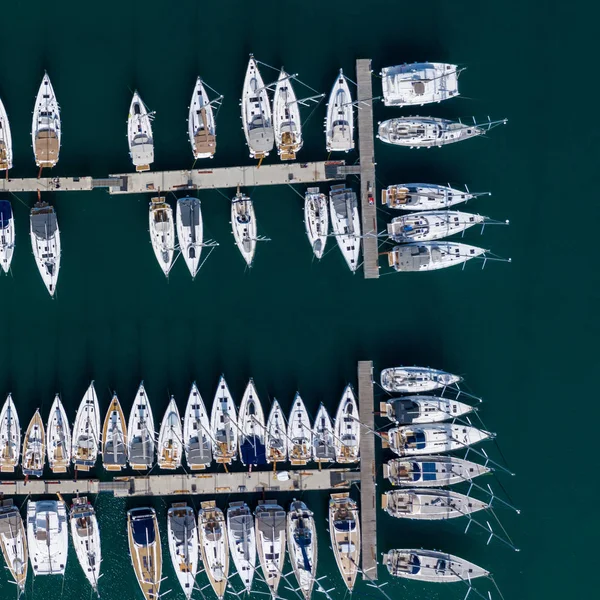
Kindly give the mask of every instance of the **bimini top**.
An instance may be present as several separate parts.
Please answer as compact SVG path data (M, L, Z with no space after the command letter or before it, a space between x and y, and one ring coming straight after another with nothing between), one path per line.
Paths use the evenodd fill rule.
M53 209L49 208L50 209L42 209L38 211L33 210L30 218L31 230L38 238L44 239L48 239L54 236L58 228L56 215Z
M138 509L133 509L129 511L132 525L133 539L137 545L142 546L150 545L154 543L156 535L154 524L154 519L155 513L153 509L149 508L140 508Z
M10 202L5 200L0 200L0 228L7 228L12 217L12 208Z

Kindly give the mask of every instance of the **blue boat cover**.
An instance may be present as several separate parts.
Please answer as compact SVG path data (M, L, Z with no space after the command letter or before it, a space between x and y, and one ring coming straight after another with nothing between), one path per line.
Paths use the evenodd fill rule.
M425 434L419 431L415 433L416 445L417 449L422 449L426 447L425 438Z
M4 228L8 227L8 223L12 217L12 208L10 202L4 200L0 200L0 228Z
M243 441L240 447L240 451L242 462L246 465L259 465L266 464L266 452L264 443L260 441L260 439L256 437L246 437Z
M432 481L437 479L436 471L436 467L435 463L431 462L422 463L423 479L425 481Z
M151 514L147 516L137 516L132 519L133 537L137 545L145 546L153 543L155 539L155 532L153 518Z

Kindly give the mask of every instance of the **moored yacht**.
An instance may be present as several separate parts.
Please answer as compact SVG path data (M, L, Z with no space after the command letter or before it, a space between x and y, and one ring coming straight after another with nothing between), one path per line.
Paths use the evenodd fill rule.
M264 580L268 587L272 596L276 598L285 560L286 530L286 513L273 499L259 502L255 512L255 528L257 549Z
M131 102L129 111L127 132L130 156L137 172L142 172L150 170L150 166L154 161L154 146L151 122L154 113L149 113L136 89Z
M155 433L153 416L150 404L146 394L143 382L139 386L130 414L127 428L128 434L128 459L131 468L135 470L145 470L149 469L154 465L155 449Z
M355 583L358 570L361 548L360 525L358 510L356 502L350 498L349 493L342 493L332 494L329 503L329 527L331 542L338 567L347 588L352 591Z
M125 468L127 464L127 450L128 444L126 420L119 401L117 395L114 394L103 424L102 437L103 446L102 451L104 468L108 471L119 471Z
M420 212L394 218L387 226L388 236L394 241L400 243L431 241L439 239L463 232L476 225L486 222L486 217L480 215L456 211L442 211Z
M70 523L72 540L79 563L93 590L98 594L98 581L100 576L101 554L100 532L96 515L94 508L85 496L74 498L72 504L70 512Z
M13 156L12 139L9 121L4 105L0 98L0 171L12 169L13 163Z
M0 266L5 273L8 273L13 257L15 245L15 228L12 207L9 201L4 200L0 200Z
M292 465L305 465L312 457L312 430L308 414L303 401L299 393L297 392L293 402L288 421L288 456Z
M462 377L444 371L423 367L406 367L402 366L398 367L387 368L381 371L380 380L381 385L384 390L389 392L406 393L411 393L426 392L458 384L462 381Z
M313 515L304 502L294 500L291 504L287 517L287 534L288 550L293 569L301 592L306 600L310 600L315 580L318 555L318 550L316 528Z
M43 423L38 408L36 411L30 422L23 439L22 462L22 471L25 476L42 477L45 463L45 435Z
M321 403L314 422L313 429L312 459L316 462L334 462L336 459L336 449L334 429L331 419L325 406Z
M79 406L73 428L72 441L72 449L71 453L73 462L76 470L87 471L95 465L99 451L101 430L100 419L100 412L97 395L92 381L85 394Z
M28 562L28 554L25 530L19 509L13 503L12 499L0 500L0 547L5 560L6 566L13 578L18 590L18 596L24 593L27 576Z
M175 470L181 466L183 451L183 434L180 415L174 398L172 395L169 404L167 408L161 424L158 440L158 457L157 462L160 469Z
M20 426L19 420L15 405L11 394L8 395L0 413L0 472L4 472L13 473L19 462L21 437Z
M238 415L238 422L239 450L240 460L243 465L260 465L266 463L265 439L265 423L263 410L258 396L256 390L253 379L250 379L243 396Z
M37 202L31 210L30 217L30 237L35 261L41 276L51 296L54 296L60 268L61 252L61 245L60 232L55 211L53 207L44 202Z
M257 242L257 226L254 208L252 200L247 196L241 193L238 188L236 195L232 198L231 209L231 221L234 238L242 256L246 262L248 266L252 266Z
M45 73L36 98L32 122L32 144L36 165L41 168L48 167L53 167L58 163L61 140L61 123L59 106L51 83L47 73Z
M67 514L65 505L63 501L47 500L34 502L29 500L27 504L27 541L30 560L34 575L64 575L68 556L68 539Z
M201 503L198 519L199 543L204 567L206 573L218 599L222 600L225 594L228 582L229 564L229 552L225 519L222 511L216 505L213 500Z
M304 221L308 239L315 256L318 260L322 258L327 240L329 221L327 206L327 198L325 194L321 193L318 187L310 187L305 194L304 213Z
M238 440L237 421L235 405L227 384L223 376L221 375L213 402L211 413L210 427L213 437L213 456L217 463L231 464L237 455Z
M188 197L177 200L177 212L176 224L177 236L181 253L193 278L195 277L200 267L200 259L203 243L203 224L200 199L192 197Z
M419 211L430 210L442 210L485 194L468 192L441 185L422 183L408 183L389 186L382 190L381 200L382 204L394 209Z
M303 143L302 134L302 128L298 101L292 85L292 78L282 69L275 87L273 102L273 117L275 142L279 156L283 160L294 160L298 151L302 148Z
M469 481L481 475L487 474L491 471L489 467L463 459L450 456L423 456L409 459L392 459L383 465L383 474L392 484L397 486L426 488L447 486Z
M128 529L128 539L130 554L134 571L145 600L158 600L162 573L162 554L160 536L155 510L151 508L136 508L128 511L127 515Z
M285 462L288 456L288 433L284 415L279 403L276 399L274 399L268 419L266 429L266 437L265 441L267 461L268 463Z
M417 242L394 247L392 251L388 252L388 265L399 272L422 272L442 269L462 264L472 259L486 254L486 249L461 243L440 241Z
M189 394L183 421L183 437L186 459L188 466L192 471L197 470L202 470L210 466L212 458L213 434L210 427L210 423L206 407L195 383L193 383Z
M51 407L46 432L47 436L46 445L49 466L54 473L65 473L70 465L71 459L71 432L67 416L63 405L57 393Z
M327 152L338 151L348 152L354 148L354 118L353 103L349 87L346 78L343 73L341 68L334 84L330 94L328 103L325 123L326 143Z
M341 252L351 271L354 272L358 269L358 261L360 253L360 244L361 231L357 200L356 194L344 184L331 186L330 197L330 209L332 228Z
M168 277L170 271L173 264L175 245L175 228L172 209L166 201L165 197L161 196L152 198L149 206L149 229L152 246L157 260L164 274Z
M256 539L253 515L245 502L231 502L227 511L227 527L230 553L238 574L242 582L247 593L251 591L256 565Z
M401 425L439 422L464 416L474 410L473 406L452 399L435 396L422 395L424 396L409 396L398 398L391 398L386 402L380 402L380 415L387 418L391 421Z
M348 384L343 393L336 415L334 427L334 442L336 453L336 461L339 463L354 463L359 461L360 437L361 435L358 408L352 386Z
M213 158L216 150L216 127L213 109L204 85L202 79L198 77L195 84L189 109L188 122L188 134L193 154L195 159L209 158Z
M174 503L168 511L167 518L167 524L169 551L174 570L185 596L189 599L194 589L195 579L197 571L199 548L196 521L193 509L184 503Z

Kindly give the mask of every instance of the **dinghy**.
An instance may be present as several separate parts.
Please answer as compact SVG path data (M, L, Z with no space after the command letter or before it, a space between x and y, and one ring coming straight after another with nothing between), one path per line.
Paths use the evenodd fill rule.
M413 393L426 392L458 384L462 381L462 377L439 370L423 367L402 367L389 368L382 370L380 378L381 385L385 391L401 393Z
M266 463L265 438L265 423L263 410L254 385L253 379L250 379L243 396L238 415L239 456L243 465L261 465Z
M313 515L304 502L295 500L291 503L287 518L287 533L288 551L293 570L300 590L306 600L310 600L316 576L318 553L317 536L316 527Z
M160 533L157 522L156 513L153 508L136 508L128 511L127 515L129 551L134 571L145 600L157 600L160 596L160 588L162 569L162 555Z
M305 196L304 211L304 220L307 236L312 249L316 258L320 260L322 258L327 240L329 221L326 195L321 193L318 187L307 188Z
M437 240L465 231L475 225L482 224L486 221L486 217L479 215L457 211L432 211L410 214L394 218L387 226L387 231L389 238L398 243L421 242Z
M308 461L312 459L312 431L308 414L303 401L298 391L295 396L288 420L288 456L292 465L306 465Z
M26 536L24 527L20 512L11 499L7 499L0 501L0 546L6 565L18 589L18 598L24 593L27 576L28 562L28 554Z
M33 113L32 126L32 144L36 165L41 168L48 167L53 167L58 163L61 140L61 126L60 111L53 87L47 74L45 73L38 92Z
M68 532L66 507L63 501L45 500L36 502L29 500L27 504L27 540L31 564L34 576L47 575L64 575L68 556Z
M139 386L131 411L128 424L128 456L130 467L135 470L145 470L149 469L154 465L155 445L155 432L153 416L150 404L146 394L143 382Z
M440 185L421 183L408 183L404 184L392 185L382 190L381 203L393 209L423 211L446 209L457 204L462 203L484 194L480 193L472 193Z
M357 575L361 549L360 523L357 505L355 501L351 499L348 492L332 494L329 503L329 527L331 542L337 564L345 584L351 593L353 589Z
M277 598L277 592L280 582L285 560L286 530L286 512L273 500L259 501L255 513L255 528L257 549L264 580L273 598Z
M4 105L0 98L0 171L5 170L7 171L13 167L13 154L12 139L9 121Z
M193 509L184 502L172 504L168 511L167 518L167 526L169 550L174 570L186 598L190 598L195 586L195 578L197 573L199 549L196 521Z
M349 383L345 389L338 407L334 427L334 442L336 453L336 461L339 463L354 463L359 462L360 436L361 435L358 408L353 390Z
M11 395L9 393L0 413L0 472L13 473L19 462L21 437L20 426L19 420L15 405Z
M186 459L188 466L192 471L197 470L202 470L210 466L212 462L212 456L213 436L207 411L202 398L195 383L193 383L191 388L186 407L183 424L183 436Z
M228 583L229 563L229 553L225 520L223 513L216 505L214 501L201 502L198 520L199 542L204 568L209 580L218 599L222 600L225 594Z
M348 152L354 148L354 116L352 99L349 87L346 79L341 68L334 84L330 94L328 103L325 123L326 143L327 152L338 151Z
M150 166L154 161L154 146L151 122L154 113L148 113L147 109L136 89L133 96L129 111L128 122L128 140L130 156L137 172L150 171Z
M292 85L292 78L282 69L275 87L273 102L273 114L275 145L281 160L295 160L297 154L303 145L301 120L298 101Z
M335 440L334 427L325 406L321 403L314 422L313 431L313 436L312 457L314 461L319 463L334 462L336 459L336 445Z
M286 462L288 455L288 434L284 414L277 400L274 399L267 423L266 430L266 437L265 441L267 457L267 463Z
M103 442L103 446L102 451L104 468L108 471L120 471L126 467L128 458L127 453L128 442L127 435L127 428L124 414L116 394L114 394L112 399L104 421L102 438Z
M405 459L393 459L383 465L383 474L393 485L424 488L448 486L471 480L481 475L488 473L492 470L486 466L459 458L448 456L425 456L409 460Z
M195 159L213 158L216 150L216 127L213 109L204 85L201 78L197 77L189 109L188 124L188 134L193 154Z
M239 188L236 194L232 199L231 208L231 221L234 238L238 248L248 266L251 267L253 262L257 240L257 227L255 214L252 200L247 196L239 192Z
M70 512L70 524L73 543L79 563L94 592L98 595L98 581L100 576L101 554L100 532L95 511L91 503L84 497L74 497Z
M221 376L213 402L211 413L210 428L213 435L213 456L217 463L227 464L231 464L237 455L238 439L237 422L235 405L229 389L223 376Z
M413 243L394 247L392 251L388 252L388 265L399 272L422 272L442 269L458 265L485 254L488 250L481 248L461 243L438 241Z
M238 574L242 582L247 593L251 592L252 584L256 566L256 539L253 515L245 502L231 502L227 511L227 527L230 553Z
M177 217L176 222L177 236L181 253L193 278L195 277L200 267L200 259L203 243L203 224L200 199L190 197L186 197L177 201Z
M172 395L169 404L167 408L161 424L158 440L158 465L160 469L171 470L175 470L181 466L183 451L183 435L180 415L174 398Z
M175 245L175 229L172 210L169 204L165 201L165 197L160 196L152 198L149 207L149 228L152 246L157 260L164 274L168 277L170 271L173 264Z
M400 425L432 423L461 417L473 411L474 407L470 405L450 399L436 396L427 396L408 396L400 398L392 398L385 402L380 402L380 415L387 418L391 421Z
M76 470L87 471L95 465L99 451L101 427L100 422L100 412L97 395L92 381L85 394L79 406L73 428L72 441L72 449L71 453L73 462Z
M42 477L45 463L45 434L42 420L38 408L36 411L30 422L24 437L23 443L22 460L22 471L25 476Z
M30 237L35 261L41 276L51 296L54 296L60 268L61 252L61 245L60 232L54 208L43 202L37 202L31 210L30 217Z
M354 272L358 269L358 261L360 253L360 243L361 231L357 200L356 194L344 184L332 186L330 193L330 210L332 226L334 234L341 252L351 271Z
M14 252L15 244L15 227L11 203L5 200L0 200L0 266L5 273L9 272Z
M58 394L57 393L51 407L47 427L47 435L46 446L49 466L54 473L65 473L70 465L71 459L71 449L72 441L70 428L65 410Z

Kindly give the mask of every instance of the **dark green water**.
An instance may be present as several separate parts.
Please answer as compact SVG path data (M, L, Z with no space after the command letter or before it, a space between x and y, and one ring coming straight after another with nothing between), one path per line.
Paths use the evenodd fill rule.
M238 102L249 51L268 64L283 65L315 88L327 92L339 66L352 75L356 57L372 57L375 72L387 64L424 59L468 64L461 80L463 98L417 111L438 116L509 117L509 125L491 132L490 137L427 152L376 146L379 186L406 181L448 182L494 193L469 205L469 209L512 222L510 228L488 228L482 238L472 231L464 239L514 259L512 263L417 275L395 275L368 282L350 274L336 248L319 264L313 263L302 223L302 201L290 188L252 189L261 233L274 241L259 246L253 272L246 272L230 233L228 200L216 192L201 193L207 234L221 243L194 283L179 260L167 284L149 245L146 196L111 197L102 192L48 196L56 206L64 248L56 300L50 300L32 259L28 237L28 207L36 200L30 194L12 198L17 224L17 247L11 277L0 279L0 396L13 392L24 427L38 405L46 418L54 393L60 391L71 418L90 379L95 379L104 410L114 388L128 411L141 377L145 380L158 422L172 392L183 409L190 383L196 379L206 401L211 402L219 373L224 372L238 403L248 378L253 375L264 402L276 396L286 409L299 388L313 416L321 400L333 409L347 380L355 382L356 360L374 359L378 368L396 364L427 364L465 375L470 389L485 398L481 413L488 427L498 432L499 446L516 477L500 476L500 483L523 512L521 516L498 511L521 551L518 555L474 530L463 536L464 523L406 524L379 512L379 550L415 546L448 550L491 569L506 599L584 597L592 590L593 572L586 570L600 532L584 493L586 477L594 477L593 438L565 408L583 401L586 421L598 419L595 385L600 282L594 265L596 197L593 181L598 167L595 82L589 61L594 54L596 7L578 11L577 4L507 1L500 5L476 2L263 2L259 11L242 2L202 3L180 0L176 3L116 1L89 4L65 0L52 4L35 1L3 3L0 93L10 117L15 148L13 177L37 175L30 146L31 109L44 68L50 73L63 113L63 146L56 174L98 176L131 170L124 128L132 90L138 87L146 103L155 110L156 170L192 166L185 121L194 80L199 73L226 98L218 117L218 151L213 166L249 164L240 125ZM130 566L125 535L125 510L134 504L101 496L97 501L103 542L104 575L99 588L104 599L141 598ZM63 591L59 579L38 578L29 597L86 598L90 591L71 550ZM462 598L462 586L422 586L395 580L386 589L392 597ZM302 160L325 159L321 105L306 126ZM326 587L336 586L335 598L345 595L322 531L319 575L330 574ZM305 498L322 523L326 514L327 495L314 493ZM167 557L163 588L182 598ZM0 574L0 595L8 598L14 590ZM377 106L378 121L400 112ZM359 593L379 598L377 591L360 584ZM157 499L163 530L167 503ZM490 455L502 461L499 450L488 444ZM223 509L231 497L217 500Z

